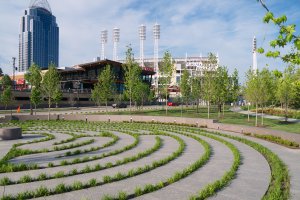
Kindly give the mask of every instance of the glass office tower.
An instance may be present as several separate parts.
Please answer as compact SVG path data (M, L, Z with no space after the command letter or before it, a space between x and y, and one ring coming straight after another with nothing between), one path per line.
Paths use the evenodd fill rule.
M21 19L21 25L20 27L21 31L19 35L19 67L18 71L23 72L27 71L32 64L35 63L43 69L47 69L51 63L58 67L59 63L59 28L56 22L56 17L52 14L50 6L47 0L32 0L29 7L25 12L23 17Z

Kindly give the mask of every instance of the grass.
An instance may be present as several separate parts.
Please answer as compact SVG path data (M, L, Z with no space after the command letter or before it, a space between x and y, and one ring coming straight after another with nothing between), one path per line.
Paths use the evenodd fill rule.
M218 118L218 112L216 108L211 109L210 118L213 119L218 119L220 123L231 124L251 126L255 126L255 117L250 117L250 122L248 122L248 116L230 111L227 106L224 118ZM195 108L184 108L182 114L180 107L176 107L169 110L167 116L172 117L176 117L199 118L207 118L207 109L203 107L199 108L199 113L197 113ZM300 123L282 123L281 121L268 119L265 118L263 127L272 129L277 130L300 134ZM130 113L129 111L122 111L112 112L108 115L128 115L132 114L132 115L155 116L166 116L164 108L159 110L146 110L134 111ZM102 112L97 114L103 114ZM261 120L259 117L259 122Z

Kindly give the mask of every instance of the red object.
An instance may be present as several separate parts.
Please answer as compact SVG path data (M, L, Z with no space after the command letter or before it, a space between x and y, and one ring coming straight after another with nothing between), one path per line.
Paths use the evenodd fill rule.
M173 102L168 102L168 106L177 106L177 104Z
M20 111L20 106L18 106L17 113L20 113L21 109Z

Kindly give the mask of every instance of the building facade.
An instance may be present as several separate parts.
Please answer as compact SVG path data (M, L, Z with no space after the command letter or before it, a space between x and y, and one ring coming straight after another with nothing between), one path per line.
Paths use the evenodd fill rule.
M21 72L27 71L32 64L35 63L43 69L47 69L52 62L55 66L59 66L59 28L56 22L56 17L52 14L50 6L47 0L32 0L30 4L29 8L24 11L24 15L21 19L19 39L19 66L18 71Z

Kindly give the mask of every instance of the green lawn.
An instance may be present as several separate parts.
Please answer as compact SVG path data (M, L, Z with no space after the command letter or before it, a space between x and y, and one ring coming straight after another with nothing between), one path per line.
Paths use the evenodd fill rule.
M247 115L244 115L226 110L224 118L219 119L219 122L223 123L232 124L255 126L255 117L250 117L250 122L246 119L248 119ZM207 109L203 108L199 109L200 113L196 113L196 109L190 108L184 108L182 114L180 107L176 107L178 108L168 110L168 114L167 116L178 117L203 118L207 118ZM300 123L285 124L277 120L264 119L264 127L276 130L280 130L300 134ZM135 111L130 114L136 115L153 116L166 116L166 112L162 109L158 110L145 110ZM212 108L210 118L213 119L218 119L218 113L216 108ZM128 115L131 113L128 111L122 111L118 112L112 112L108 114L115 115ZM261 122L261 118L259 118L259 123ZM105 114L104 112L100 114Z

